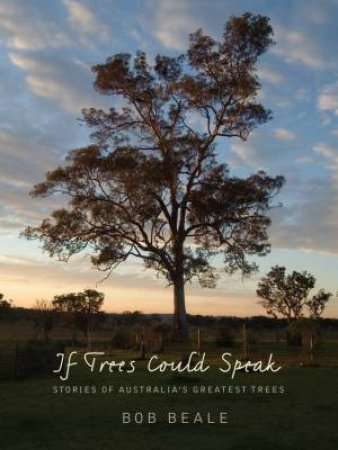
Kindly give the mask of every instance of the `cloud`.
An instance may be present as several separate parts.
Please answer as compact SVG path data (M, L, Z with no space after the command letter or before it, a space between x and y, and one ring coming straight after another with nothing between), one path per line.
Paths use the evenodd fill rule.
M320 142L314 145L312 154L305 153L302 147L291 148L288 140L271 141L268 134L255 133L249 142L236 142L231 144L231 150L238 163L238 167L245 167L253 169L264 168L269 174L280 173L286 177L286 183L278 197L284 206L276 210L271 210L272 226L269 233L273 248L313 251L322 254L338 255L338 212L337 208L338 188L338 147L331 143L325 142ZM297 168L293 165L297 161ZM283 132L282 136L289 135ZM274 136L275 130L270 134Z
M161 312L168 313L172 312L172 288L165 288L165 280L157 278L154 271L144 271L142 264L131 260L126 267L117 269L106 281L100 282L105 274L91 268L89 259L85 256L77 256L68 263L58 262L43 255L37 257L15 256L3 253L0 257L0 278L1 288L8 298L12 298L15 305L31 306L39 298L52 299L54 295L75 291L80 291L86 288L94 288L105 294L104 311L121 312L125 310L139 310L146 313ZM249 279L243 280L239 273L229 276L223 276L216 289L201 289L196 282L186 285L186 295L187 307L190 314L204 314L207 309L208 314L221 315L241 315L258 314L262 312L256 302L255 289L258 278L258 273Z
M233 141L230 145L230 149L235 159L235 165L243 166L256 169L272 170L278 173L285 170L285 166L292 157L296 158L300 156L298 147L290 146L290 142L296 141L296 135L289 130L282 128L267 131L262 130L253 132L247 141Z
M50 64L50 60L47 65L47 60L45 63L40 59L31 55L26 55L23 53L19 53L9 52L8 56L11 62L17 67L26 72L52 73L54 72L56 67L55 64Z
M158 41L165 47L174 50L180 50L186 48L188 40L188 35L198 27L196 18L189 2L182 0L171 0L170 2L161 0L154 2L153 17L147 21L147 26Z
M100 272L92 266L88 255L74 256L69 263L62 262L55 259L50 258L46 255L42 255L38 257L31 257L7 255L0 255L1 278L7 276L12 272L11 267L20 267L20 278L25 282L34 280L38 282L39 278L48 278L48 281L60 283L65 286L69 284L84 285L88 283L93 284L99 283L105 277L106 273ZM115 272L110 280L114 279L114 286L119 287L128 285L127 278L134 278L134 284L129 288L140 287L146 283L149 289L155 288L162 284L156 277L152 277L150 271L145 275L141 264L133 265L132 262L129 266L131 270L127 275L120 270ZM105 285L104 281L101 286Z
M48 199L31 199L28 194L34 184L42 180L45 172L59 165L68 149L78 146L85 133L81 127L76 126L76 121L70 121L66 114L57 114L54 106L50 112L46 106L42 109L37 101L36 109L28 106L25 98L22 105L14 95L8 103L4 92L3 97L8 104L8 111L0 127L0 226L0 234L16 234L27 225L38 223L51 207L56 208L61 204L57 199L53 199L53 203ZM12 106L17 115L11 110Z
M318 155L322 156L328 160L332 163L338 163L338 149L335 148L326 143L321 142L314 146L314 150Z
M322 70L332 66L336 60L331 54L327 54L316 35L311 34L306 30L301 31L290 29L284 26L278 25L275 28L277 45L270 51L282 57L288 63L300 64L313 69Z
M240 163L245 163L249 167L255 167L262 162L261 158L260 158L256 149L253 145L246 142L238 141L239 142L234 142L229 146L232 152Z
M273 132L276 138L285 141L293 141L297 139L297 137L295 133L287 129L283 128L275 128Z
M338 255L338 214L335 205L335 201L337 197L337 191L332 183L330 179L326 180L322 179L311 179L301 190L303 201L294 202L286 205L272 215L272 225L270 233L273 247L287 249L313 251L319 253L326 253L332 255Z
M0 168L1 182L8 182L15 186L26 186L32 178L37 176L40 172L53 162L55 164L59 156L58 151L59 150L57 140L53 145L46 141L51 137L51 133L46 133L45 139L39 141L40 137L35 129L36 137L30 136L27 129L27 133L20 131L14 132L4 131L0 131L0 142L1 164ZM33 160L35 164L28 164ZM11 171L11 164L15 170Z
M26 73L26 82L28 87L33 94L37 95L49 100L63 108L72 114L79 114L82 108L93 106L103 106L105 103L102 96L97 95L92 87L92 76L89 65L82 62L77 59L64 58L60 55L54 55L42 53L36 54L24 54L11 52L9 55L11 62Z
M324 163L324 167L330 171L334 185L337 191L336 194L338 198L338 146L334 146L327 143L322 142L315 145L313 149L315 153L323 158ZM337 225L338 227L338 222Z
M56 164L57 156L56 150L47 146L43 148L43 143L38 143L37 140L31 139L28 134L24 136L19 133L15 134L11 134L10 132L0 131L0 153L1 157L0 174L0 188L1 192L0 203L0 231L7 234L18 233L18 230L23 228L27 225L37 221L41 218L43 209L45 209L48 202L42 199L31 199L28 194L34 183L40 180L47 168L51 168Z
M83 92L77 88L67 83L67 81L63 79L45 77L37 75L31 75L27 77L27 84L33 93L52 101L71 113L78 113L82 107L92 105L90 100L85 101L84 98Z
M30 7L29 2L6 0L2 0L0 4L0 29L5 36L8 47L18 50L34 50L46 48L59 48L71 45L71 40L66 31L55 22L51 16L46 16L46 9L42 13L39 8Z
M37 257L26 257L1 254L0 259L0 281L3 292L17 304L31 306L36 298L46 298L51 299L55 295L82 290L86 288L94 288L106 294L104 310L124 310L123 297L138 290L143 296L146 292L151 299L153 291L158 296L159 283L150 278L148 274L146 277L142 271L138 274L131 271L129 276L116 273L106 282L100 283L105 274L91 268L88 258L78 257L67 264L53 260L44 255ZM28 249L28 244L32 247L33 243L25 243ZM132 296L129 303L133 305Z
M336 206L338 194L338 148L325 142L318 142L312 150L317 158L313 162L318 168L318 161L322 168L317 177L312 176L307 178L297 173L290 185L288 176L285 188L287 200L284 207L273 212L273 224L271 230L271 239L273 246L281 248L290 248L334 255L338 255L338 211Z
M264 81L274 84L279 84L285 82L285 80L284 75L280 72L266 66L260 66L257 72L258 77Z
M338 115L338 81L337 81L330 84L326 84L322 89L318 97L317 104L319 109L323 111L328 111L332 112L336 115Z
M108 40L110 36L109 28L102 22L97 18L93 11L90 10L87 6L80 2L75 0L63 0L63 3L67 11L68 15L68 21L73 30L76 30L76 32L81 33L92 36L98 37L104 40Z
M4 36L7 46L11 49L25 51L35 51L48 48L55 49L75 47L80 44L81 45L91 46L92 44L88 37L98 40L107 41L112 39L109 28L104 22L100 20L92 10L82 2L74 0L61 0L67 15L67 20L62 20L62 15L60 15L60 6L59 2L46 2L41 5L34 1L26 2L22 0L2 0L0 4L0 31Z

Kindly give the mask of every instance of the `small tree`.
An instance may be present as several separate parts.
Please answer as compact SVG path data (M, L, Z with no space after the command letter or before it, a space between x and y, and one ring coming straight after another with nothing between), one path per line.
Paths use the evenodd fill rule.
M310 329L311 333L310 339L311 355L313 350L313 337L315 326L314 320L319 319L323 312L328 301L332 294L321 289L316 294L309 298L309 294L315 286L315 277L306 271L302 272L293 271L290 275L286 275L286 269L282 266L274 266L266 276L258 283L257 295L263 299L259 302L270 316L276 317L282 317L287 319L289 323L288 332L288 342L293 344L302 345L302 334L299 329ZM310 318L305 320L304 316L307 312ZM309 321L309 325L307 327L307 321Z
M78 318L80 307L80 303L79 294L73 293L68 293L70 294L65 294L54 296L52 303L53 307L55 311L61 314L61 317L65 324L71 328L72 332L72 341L74 345L77 340L76 331L78 327Z
M332 295L331 293L327 292L326 292L322 289L320 289L316 295L315 295L310 299L306 302L306 306L309 308L309 312L310 318L314 320L318 319L322 316L322 312L323 313L327 303Z
M4 294L0 293L0 319L7 317L11 312L12 306L12 302L11 300L7 300L4 298Z
M62 294L64 295L55 296L52 303L56 311L61 312L65 315L66 319L71 325L73 329L73 341L74 339L74 333L76 328L79 328L85 336L87 341L88 347L91 347L91 335L94 322L102 306L104 299L104 294L92 289L88 289L78 293Z
M35 337L37 338L41 335L43 336L45 341L49 341L49 336L54 324L55 319L54 314L53 307L52 303L44 299L40 300L36 300L35 304L33 305L33 309L35 312L33 319L33 324Z
M195 278L205 287L214 287L217 276L211 261L214 256L222 253L226 271L240 270L246 276L256 269L256 265L246 259L247 255L266 255L269 251L267 228L271 224L267 214L272 200L283 184L283 177L270 177L262 171L243 179L231 176L227 165L216 160L216 141L223 137L246 139L251 131L271 118L271 114L256 99L260 86L256 71L257 60L273 42L273 32L268 18L247 13L238 17L232 17L225 26L222 40L218 42L200 30L190 35L190 47L185 54L174 57L158 55L151 66L144 52L138 52L133 59L127 54L116 54L93 68L96 78L94 85L96 90L115 99L115 108L105 111L92 108L83 111L83 120L92 130L92 145L69 152L65 165L47 173L45 181L35 186L32 192L33 196L65 195L69 200L69 207L55 211L36 228L26 228L25 235L29 238L40 239L46 251L65 260L77 252L90 248L93 253L92 261L101 270L112 270L131 257L143 260L146 267L154 269L165 278L174 291L174 326L177 339L186 339L188 331L185 301L185 283Z
M95 319L97 319L104 301L104 294L93 289L85 289L81 295L81 307L80 316L82 320L82 328L85 335L87 339L87 343L89 348L91 347L91 337L94 325L95 325Z
M286 275L286 268L282 266L274 266L266 276L258 283L257 295L263 299L259 302L270 316L277 317L279 316L287 319L290 323L304 316L305 310L308 309L311 318L319 318L323 312L328 301L332 294L324 291L323 289L319 290L317 294L309 299L309 294L315 285L315 277L306 271L302 272L293 271L290 275Z
M0 309L4 311L7 310L9 310L12 306L12 300L7 300L4 298L4 294L0 293Z

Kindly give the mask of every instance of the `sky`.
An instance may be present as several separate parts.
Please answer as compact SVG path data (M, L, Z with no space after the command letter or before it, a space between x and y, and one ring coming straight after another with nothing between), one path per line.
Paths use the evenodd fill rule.
M338 0L287 0L283 1L259 0L100 0L96 1L78 0L0 0L0 291L18 306L32 306L37 299L51 299L55 295L94 287L105 293L105 311L140 310L146 312L172 312L172 291L153 272L144 270L142 264L132 261L120 268L107 280L102 282L104 275L91 267L88 254L79 255L67 264L52 259L41 251L39 244L19 237L20 232L28 225L37 225L54 208L51 199L31 199L28 193L35 183L43 180L45 172L59 165L69 150L89 143L88 131L79 120L82 107L112 107L111 100L96 93L92 87L94 76L90 68L116 53L143 50L152 58L158 53L172 55L186 51L189 33L201 28L215 38L221 38L223 24L232 16L248 11L268 16L274 29L276 43L259 61L257 73L262 84L259 100L273 111L273 120L253 132L246 143L235 138L219 144L219 149L234 174L241 175L263 169L272 175L283 174L287 181L278 199L284 205L271 213L273 222L269 232L272 251L267 257L259 259L260 271L244 281L239 274L222 276L216 289L203 289L196 284L187 286L187 310L192 314L239 315L264 314L255 293L258 280L274 265L285 265L288 270L310 271L317 279L316 288L325 288L334 294L326 311L325 316L338 317L338 126Z

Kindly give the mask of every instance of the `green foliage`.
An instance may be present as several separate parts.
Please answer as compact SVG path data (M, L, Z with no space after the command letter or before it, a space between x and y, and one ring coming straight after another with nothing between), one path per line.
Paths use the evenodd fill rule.
M311 318L314 319L319 319L321 316L325 308L327 303L332 295L331 293L326 292L322 289L320 289L316 295L315 295L310 299L306 302L306 305L309 309L309 313Z
M76 293L72 293L55 296L52 302L54 309L59 312L67 312L89 314L97 314L102 306L104 299L104 294L92 289L87 289L82 292Z
M300 318L304 315L306 308L308 308L310 317L314 319L318 319L324 310L326 305L332 294L326 292L322 289L315 295L311 298L309 298L310 291L314 288L316 279L311 274L305 271L301 272L294 271L290 274L286 276L286 268L282 266L274 266L266 276L262 278L258 285L257 295L263 299L259 302L268 313L274 317L280 316L292 321Z
M99 313L104 301L104 294L92 289L87 289L82 292L76 293L72 293L55 296L52 302L55 311L62 313L62 316L68 325L71 325L74 329L78 328L83 333L87 340L90 346L91 332L95 324L100 317Z

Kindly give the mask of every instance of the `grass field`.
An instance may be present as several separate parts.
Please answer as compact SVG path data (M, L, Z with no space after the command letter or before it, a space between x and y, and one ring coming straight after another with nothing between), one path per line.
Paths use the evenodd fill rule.
M136 362L136 370L133 374L119 373L92 374L82 367L74 369L68 381L62 383L56 375L20 381L2 381L0 385L1 408L0 413L0 450L50 450L63 449L68 450L141 449L155 450L176 449L195 449L264 450L281 449L300 450L309 448L327 450L338 448L338 367L286 367L276 374L239 374L234 381L214 368L202 374L179 376L168 373L148 373L144 362ZM225 411L229 413L229 424L167 424L166 417L168 411L203 412L214 412ZM195 394L191 392L196 386L249 386L284 386L285 394L232 393L218 394ZM155 394L140 393L126 394L115 392L108 394L99 393L102 386L112 386L116 389L125 386L187 386L187 393ZM154 411L157 416L157 424L121 424L122 411ZM53 394L53 385L96 386L97 394ZM129 352L125 354L119 354L120 358L134 358Z

